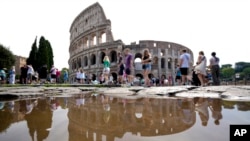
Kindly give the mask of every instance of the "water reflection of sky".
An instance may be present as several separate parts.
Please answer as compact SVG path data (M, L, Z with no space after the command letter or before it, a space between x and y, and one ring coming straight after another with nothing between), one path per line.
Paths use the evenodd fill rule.
M52 141L56 140L65 141L90 140L114 140L118 141L129 140L145 141L160 140L179 140L192 141L196 140L209 141L211 140L216 141L229 140L229 124L250 124L250 102L243 102L223 101L219 99L208 99L204 98L188 99L183 98L179 99L172 98L170 99L144 99L134 100L110 97L102 95L95 96L77 95L79 96L66 98L60 97L37 99L33 99L11 102L2 102L2 106L0 110L0 141L11 140L27 141L30 140L45 140ZM31 112L28 105L33 104ZM215 122L215 118L220 119Z

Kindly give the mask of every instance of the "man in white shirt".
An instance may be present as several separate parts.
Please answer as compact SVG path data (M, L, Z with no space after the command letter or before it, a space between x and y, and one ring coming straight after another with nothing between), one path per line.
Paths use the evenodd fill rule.
M187 77L189 69L190 56L189 52L188 54L185 48L184 50L183 48L182 53L180 57L180 65L179 63L181 74L182 79L182 83L184 86L187 81Z

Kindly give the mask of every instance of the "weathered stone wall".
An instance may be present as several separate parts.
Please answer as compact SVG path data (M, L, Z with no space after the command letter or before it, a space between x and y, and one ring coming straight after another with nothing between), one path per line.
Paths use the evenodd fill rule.
M103 9L98 2L83 10L77 17L76 17L72 24L70 28L70 44L69 51L70 57L68 61L69 65L69 74L70 82L74 82L75 80L76 71L79 69L83 69L85 73L89 76L99 76L103 69L102 61L105 55L109 56L111 63L111 73L115 79L117 76L117 58L118 52L122 52L126 48L130 48L135 59L137 58L141 58L143 49L148 48L152 54L154 60L152 64L152 73L154 77L158 78L163 75L168 76L172 75L174 79L175 73L175 67L178 61L178 57L181 50L185 48L190 53L193 61L193 55L192 51L188 48L179 44L174 43L170 42L156 41L150 40L140 41L139 44L124 45L124 43L120 40L114 41L111 29L111 22L106 17ZM141 64L135 63L134 65L135 71L134 75L138 75L142 76Z

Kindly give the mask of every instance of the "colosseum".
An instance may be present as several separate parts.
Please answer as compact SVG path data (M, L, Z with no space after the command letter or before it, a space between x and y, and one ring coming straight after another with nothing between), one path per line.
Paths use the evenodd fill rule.
M125 45L121 40L114 40L111 29L111 21L107 19L103 9L99 3L97 2L83 10L74 20L70 28L70 44L69 51L70 57L68 62L69 64L69 79L72 84L75 80L76 72L79 69L83 69L86 74L93 80L97 79L100 74L103 70L103 59L105 55L109 56L111 64L110 71L115 81L117 78L117 57L118 52L122 52L126 48L130 48L131 52L134 57L134 75L142 78L142 65L140 61L142 57L142 52L145 48L149 49L151 53L153 58L152 65L152 69L150 77L160 78L162 76L170 77L169 76L175 77L175 67L178 62L178 58L180 54L180 50L185 49L191 54L191 66L193 63L193 54L191 50L183 45L171 42L164 41L144 40L140 40L138 44L134 42L129 45Z

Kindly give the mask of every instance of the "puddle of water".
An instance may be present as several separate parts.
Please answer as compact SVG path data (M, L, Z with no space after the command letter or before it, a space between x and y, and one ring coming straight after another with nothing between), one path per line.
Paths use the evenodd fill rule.
M73 97L51 97L39 98L11 101L0 101L0 141L11 140L27 141L42 140L52 141L56 140L65 141L109 141L138 140L144 141L178 140L193 141L197 140L208 141L216 141L229 140L229 126L232 124L250 124L250 102L226 101L220 99L208 98L177 98L173 97L166 99L152 99L144 98L135 100L118 98L101 95L88 95L80 94Z

